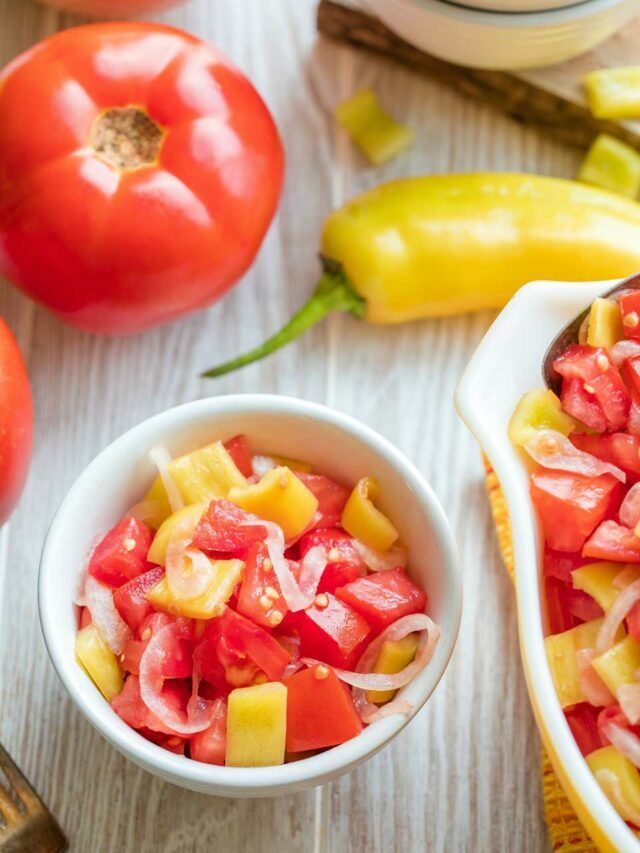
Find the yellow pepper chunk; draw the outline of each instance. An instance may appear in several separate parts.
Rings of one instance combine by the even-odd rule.
[[[624,338],[620,308],[617,302],[602,298],[597,298],[592,304],[589,315],[587,337],[588,346],[609,348]]]
[[[621,816],[625,819],[630,819],[630,813],[640,814],[640,775],[635,767],[629,759],[612,746],[607,746],[593,752],[586,757],[588,765],[605,793]]]
[[[604,561],[588,564],[572,571],[572,579],[574,588],[582,590],[592,596],[605,612],[609,610],[620,592],[613,582],[616,577],[624,568],[618,563]],[[638,567],[638,577],[640,577],[640,567]]]
[[[157,531],[148,553],[148,560],[153,563],[164,566],[166,562],[167,549],[172,535],[179,527],[183,527],[186,536],[189,530],[193,532],[207,508],[206,504],[192,504],[172,514],[165,520]]]
[[[602,69],[589,73],[585,78],[585,83],[590,109],[594,116],[601,119],[611,119],[640,118],[640,66],[628,66],[624,67]]]
[[[509,423],[508,433],[510,441],[517,446],[523,446],[534,436],[537,431],[544,429],[552,429],[567,435],[574,430],[576,425],[574,421],[562,411],[561,401],[553,391],[538,389],[526,393],[520,400]]]
[[[344,508],[341,519],[342,527],[350,534],[371,548],[382,552],[388,550],[398,538],[398,532],[389,520],[374,504],[379,495],[379,486],[375,478],[362,478],[353,490]]]
[[[615,695],[621,685],[638,681],[635,674],[640,667],[640,643],[631,637],[627,636],[602,655],[595,658],[592,662],[592,666],[611,692]]]
[[[579,181],[591,184],[631,198],[637,198],[640,191],[640,154],[635,149],[623,142],[606,134],[600,134],[592,144],[582,164],[577,177]]]
[[[227,724],[226,765],[240,767],[276,766],[284,763],[285,751],[287,700],[287,687],[278,681],[269,683],[236,689],[229,694]]]
[[[211,569],[209,582],[203,592],[196,596],[187,599],[176,597],[172,591],[166,576],[146,593],[146,597],[156,608],[175,615],[204,620],[213,618],[220,615],[226,602],[230,599],[236,586],[241,581],[245,563],[241,559],[209,561]]]
[[[283,529],[286,541],[299,536],[309,525],[318,507],[318,501],[311,491],[286,467],[279,467],[267,472],[257,484],[240,489],[234,489],[229,492],[228,499],[248,512],[253,513],[265,520],[275,522]]]
[[[363,90],[338,106],[335,113],[338,122],[349,134],[351,138],[372,164],[379,165],[393,158],[412,143],[414,135],[410,129],[394,121],[381,106],[375,93],[371,90]]]
[[[159,474],[154,481],[143,499],[143,503],[150,503],[157,504],[157,510],[153,516],[145,516],[144,521],[157,530],[161,525],[172,513],[164,485]]]
[[[411,634],[398,641],[386,641],[381,649],[373,671],[376,673],[393,674],[400,672],[413,661],[419,645],[419,634]],[[387,691],[367,691],[366,695],[367,701],[378,704],[386,703],[392,699],[397,691],[391,690]]]
[[[103,640],[94,624],[90,624],[76,634],[75,648],[76,656],[93,681],[104,696],[109,702],[123,690],[124,682],[116,657]]]
[[[273,459],[279,467],[286,467],[295,472],[310,473],[313,471],[311,464],[300,460],[274,454],[269,454],[269,458]]]
[[[567,631],[546,637],[545,646],[547,658],[558,697],[563,708],[576,704],[585,700],[580,682],[576,655],[579,650],[595,647],[596,639],[604,618],[599,618],[581,624]]]
[[[215,499],[226,498],[231,488],[240,488],[246,486],[247,480],[239,470],[221,441],[211,444],[176,459],[169,464],[169,471],[186,503],[208,503]]]

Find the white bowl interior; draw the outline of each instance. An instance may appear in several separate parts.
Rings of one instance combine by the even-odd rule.
[[[501,313],[484,338],[468,366],[456,394],[456,407],[490,460],[502,487],[508,506],[514,550],[521,649],[530,690],[535,697],[547,732],[557,753],[589,810],[620,851],[637,850],[637,840],[619,817],[594,779],[573,738],[557,698],[545,654],[540,577],[542,568],[542,535],[529,495],[528,471],[524,459],[508,439],[508,423],[523,393],[543,386],[541,366],[545,352],[557,333],[598,296],[610,289],[615,281],[582,284],[535,282],[521,289]]]
[[[381,505],[395,523],[410,551],[411,573],[429,594],[428,612],[442,627],[443,635],[430,666],[404,692],[417,711],[435,688],[451,655],[459,623],[461,597],[458,559],[446,519],[429,487],[409,462],[383,438],[354,420],[317,405],[282,397],[246,395],[201,400],[160,414],[123,435],[93,461],[74,484],[57,513],[47,538],[40,571],[40,613],[45,640],[56,670],[80,709],[107,739],[136,762],[167,779],[203,792],[251,796],[277,794],[322,782],[350,768],[382,746],[403,727],[407,718],[397,715],[370,726],[355,740],[307,760],[273,768],[246,769],[213,767],[176,756],[144,740],[119,719],[75,661],[76,609],[72,603],[87,556],[96,541],[142,496],[156,474],[147,454],[150,448],[162,442],[175,456],[219,438],[225,440],[238,433],[244,433],[253,449],[308,460],[315,469],[351,485],[364,475],[374,475],[382,485]]]

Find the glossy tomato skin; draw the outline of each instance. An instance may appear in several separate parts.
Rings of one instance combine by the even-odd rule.
[[[308,656],[338,667],[349,669],[356,664],[371,633],[371,626],[352,607],[331,594],[326,594],[328,602],[326,607],[316,604],[289,617],[289,623],[300,634],[300,656]]]
[[[262,543],[255,543],[247,553],[243,578],[236,609],[241,614],[259,625],[269,629],[273,627],[270,617],[275,610],[284,616],[288,611],[288,607],[282,594],[278,580],[271,564],[266,546]],[[271,601],[267,608],[263,606],[267,600]],[[267,572],[265,565],[270,568]],[[267,589],[271,595],[267,596]]]
[[[134,22],[90,25],[58,33],[16,59],[0,75],[0,273],[69,323],[92,332],[127,335],[171,320],[215,301],[227,291],[252,263],[275,211],[281,190],[284,161],[282,143],[268,110],[248,80],[219,52],[180,30],[154,24]],[[107,111],[134,106],[142,108],[165,134],[156,162],[123,172],[95,154],[90,144],[95,121]]]
[[[88,570],[91,575],[101,582],[112,587],[119,587],[149,570],[153,567],[147,560],[147,555],[155,533],[147,524],[130,516],[126,516],[111,529],[97,546],[90,560]]]
[[[619,370],[611,363],[605,350],[600,347],[592,347],[578,344],[569,347],[554,361],[553,367],[566,381],[570,381],[570,394],[564,387],[561,397],[563,406],[568,413],[594,429],[602,431],[602,417],[608,431],[625,430],[628,421],[631,399]],[[575,385],[576,380],[582,383],[582,393],[578,395],[579,387]],[[599,409],[601,414],[596,417],[594,403]],[[580,397],[579,411],[575,404]]]
[[[349,489],[336,481],[326,476],[322,475],[298,472],[297,476],[315,496],[318,501],[317,518],[314,524],[314,529],[332,528],[339,524],[343,510],[350,493]]]
[[[245,437],[242,435],[237,435],[223,443],[232,458],[236,466],[245,477],[250,478],[253,473],[252,456],[249,450]]]
[[[579,748],[585,757],[602,746],[598,726],[599,710],[588,703],[583,702],[566,711],[565,716]]]
[[[189,743],[191,758],[200,762],[222,766],[225,762],[226,744],[227,702],[222,699],[216,699],[216,714],[213,722],[209,728],[192,736]]]
[[[114,591],[113,598],[115,606],[123,620],[136,632],[148,616],[154,612],[154,606],[146,599],[146,593],[161,580],[165,572],[164,568],[159,566],[154,567],[124,584]]]
[[[18,501],[26,480],[31,458],[33,439],[33,404],[27,370],[19,348],[9,328],[0,317],[0,526],[6,521]]]
[[[570,439],[574,446],[622,469],[631,483],[636,482],[640,479],[640,436],[634,435],[624,432],[619,432],[602,435],[590,435],[583,433],[571,433]]]
[[[341,529],[340,528],[315,529],[303,536],[299,543],[299,554],[302,559],[310,549],[317,546],[324,547],[328,553],[339,552],[340,559],[330,559],[322,575],[317,589],[318,593],[334,593],[337,588],[352,582],[366,573],[366,569],[363,561],[355,547],[351,536]]]
[[[636,536],[634,531],[612,520],[608,520],[601,523],[586,542],[582,552],[584,556],[599,560],[613,561],[629,563],[640,563],[640,539]]]
[[[360,578],[336,590],[336,596],[356,610],[378,633],[399,619],[408,615],[423,612],[427,601],[426,594],[408,576],[401,567]]]
[[[624,322],[625,316],[634,313],[640,316],[640,294],[636,292],[630,293],[620,297],[619,302],[620,309],[623,322],[623,329],[626,337],[634,339],[640,339],[640,324],[635,325]]]
[[[233,553],[244,551],[255,543],[263,540],[265,535],[265,528],[256,519],[256,525],[252,526],[247,523],[251,521],[251,515],[229,501],[223,500],[213,500],[195,530],[193,544],[198,548],[206,552]]]

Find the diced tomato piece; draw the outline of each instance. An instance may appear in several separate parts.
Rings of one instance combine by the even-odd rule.
[[[545,548],[543,562],[543,567],[544,575],[556,578],[566,583],[571,584],[572,580],[571,572],[589,561],[582,557],[581,552],[570,553],[555,551],[545,544]]]
[[[570,612],[581,622],[583,622],[602,617],[604,613],[601,607],[592,596],[582,590],[567,586],[566,595]]]
[[[574,381],[579,380],[582,384],[582,394],[576,385],[572,384],[563,389],[561,397],[565,411],[594,429],[601,430],[601,422],[594,408],[586,404],[590,401],[596,402],[605,418],[605,428],[610,431],[623,430],[626,426],[629,414],[631,399],[618,369],[611,362],[605,349],[573,344],[553,362],[554,369],[566,380]]]
[[[245,550],[255,543],[264,540],[266,533],[265,529],[256,518],[227,500],[213,500],[196,528],[193,540],[193,544],[201,550],[228,553],[232,553]],[[247,524],[253,520],[257,521],[255,525]]]
[[[360,578],[336,590],[336,596],[348,604],[364,617],[377,633],[404,616],[424,611],[427,599],[426,594],[408,576],[403,569],[397,568]]]
[[[581,549],[586,539],[603,519],[617,510],[622,498],[623,490],[618,480],[609,474],[591,478],[574,473],[544,469],[540,466],[531,474],[530,485],[531,496],[542,522],[546,539],[550,548],[560,551],[576,552]]]
[[[194,735],[190,741],[190,755],[193,760],[216,765],[224,765],[226,750],[226,736],[227,704],[225,700],[218,699],[214,721],[207,729]]]
[[[90,611],[87,607],[84,606],[80,608],[79,624],[79,628],[82,629],[86,627],[92,623],[92,619]]]
[[[235,612],[227,608],[220,618],[221,626],[221,639],[234,650],[252,661],[260,671],[265,673],[269,681],[277,681],[282,678],[285,668],[291,659],[289,654],[277,641],[273,636],[257,625]]]
[[[252,476],[253,472],[252,461],[252,456],[248,448],[244,435],[236,435],[224,443],[224,445],[236,466],[244,476],[248,478]]]
[[[622,469],[627,476],[629,482],[636,482],[640,477],[640,436],[632,435],[625,432],[618,432],[604,435],[590,435],[582,433],[573,433],[569,436],[572,443],[578,448]]]
[[[171,736],[179,735],[163,724],[147,707],[141,698],[139,679],[136,675],[131,675],[126,679],[124,689],[112,700],[111,705],[114,711],[131,727],[137,729],[145,729]],[[167,682],[162,689],[163,696],[175,709],[186,712],[186,706],[191,694],[189,683],[185,680]]]
[[[172,617],[165,614],[154,612],[144,620],[140,628],[140,639],[129,639],[125,644],[123,653],[122,666],[125,671],[135,674],[139,674],[140,660],[151,638],[161,629],[175,621]],[[165,642],[163,649],[165,656],[164,664],[162,668],[162,677],[166,679],[179,679],[191,677],[192,671],[192,646],[188,639],[168,633]]]
[[[627,338],[636,339],[640,338],[640,298],[640,293],[635,292],[624,295],[618,299],[621,313],[623,330]]]
[[[89,564],[89,573],[103,583],[112,587],[118,587],[147,571],[152,566],[146,559],[155,532],[145,523],[128,515],[108,532],[94,551]]]
[[[624,361],[621,367],[621,372],[633,397],[636,401],[640,401],[640,356],[633,356]]]
[[[296,472],[296,475],[314,495],[318,501],[317,517],[313,525],[313,529],[326,528],[332,528],[339,524],[345,504],[350,494],[350,489],[323,475]]]
[[[607,423],[603,410],[595,398],[584,389],[584,381],[577,379],[563,378],[560,397],[563,409],[566,413],[591,429],[601,433],[606,429]]]
[[[584,756],[588,755],[601,747],[601,742],[598,727],[598,721],[599,709],[595,708],[587,702],[583,702],[566,711],[565,716],[578,746]]]
[[[579,622],[578,618],[572,613],[569,606],[569,602],[566,592],[568,585],[555,577],[548,576],[544,578],[545,596],[550,634],[561,633],[571,628],[576,626]]]
[[[252,546],[247,554],[243,578],[237,605],[238,612],[249,618],[257,624],[269,628],[273,627],[273,623],[270,619],[275,612],[284,615],[288,611],[288,607],[282,594],[278,580],[270,560],[266,546],[262,543],[257,543]],[[265,560],[267,566],[265,570]]]
[[[356,663],[371,632],[371,628],[362,616],[349,605],[331,594],[326,592],[328,603],[326,607],[315,604],[305,610],[292,615],[291,621],[299,633],[301,641],[301,655],[315,658],[334,666],[348,669]]]
[[[584,556],[602,560],[631,563],[640,563],[640,538],[636,536],[634,531],[612,520],[607,520],[600,524],[586,543],[582,552]]]
[[[302,752],[334,746],[357,736],[362,730],[363,726],[350,694],[329,667],[324,667],[320,670],[316,666],[299,671],[284,681],[287,688],[287,710],[286,751],[291,752]]]
[[[323,573],[317,589],[317,593],[335,593],[339,587],[344,587],[362,576],[362,572],[356,564],[341,561],[335,563],[331,562],[327,565]]]
[[[128,582],[114,591],[113,598],[115,606],[123,620],[135,631],[139,629],[145,618],[154,612],[154,606],[146,599],[146,592],[161,580],[164,575],[164,567],[156,566]]]
[[[218,645],[221,635],[220,618],[207,620],[203,633],[193,651],[194,676],[199,675],[204,681],[200,694],[205,695],[204,690],[208,684],[214,688],[216,696],[220,694],[226,695],[231,690],[226,678],[225,669],[218,656]]]
[[[623,728],[627,729],[638,736],[640,736],[640,725],[631,725],[627,719],[621,708],[618,704],[614,704],[603,709],[598,713],[597,723],[600,741],[600,746],[608,746],[610,742],[603,730],[604,723],[612,722]]]
[[[330,560],[325,569],[320,580],[317,591],[334,593],[339,586],[343,586],[355,580],[366,573],[366,567],[354,544],[353,538],[340,528],[329,528],[311,531],[303,536],[299,543],[300,555],[301,559],[312,547],[319,546],[324,547],[330,556]],[[339,555],[339,559],[335,559],[335,555]]]

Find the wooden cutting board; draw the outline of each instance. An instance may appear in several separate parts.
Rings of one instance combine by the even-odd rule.
[[[382,54],[449,85],[475,98],[488,102],[517,120],[538,127],[546,134],[571,145],[586,148],[597,134],[604,131],[616,136],[640,149],[640,121],[615,122],[596,120],[589,111],[581,82],[586,73],[597,68],[640,64],[640,18],[589,53],[570,61],[544,69],[513,72],[477,70],[454,65],[429,55],[412,46],[396,35],[379,20],[361,9],[354,0],[321,0],[318,10],[318,30],[325,35]]]

